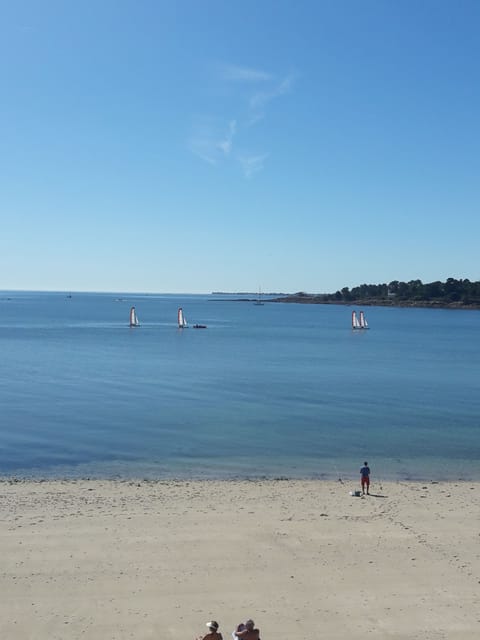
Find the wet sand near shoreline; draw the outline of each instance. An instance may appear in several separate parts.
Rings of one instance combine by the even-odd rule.
[[[237,623],[251,616],[261,630],[262,640],[280,638],[344,640],[367,634],[370,638],[474,640],[480,627],[480,482],[435,483],[391,482],[371,485],[372,496],[355,498],[348,491],[359,488],[353,483],[306,480],[216,481],[108,481],[88,480],[22,481],[4,480],[0,482],[0,536],[2,561],[0,575],[0,637],[9,640],[83,638],[99,640],[194,638],[205,631],[205,621],[216,618],[226,640]]]

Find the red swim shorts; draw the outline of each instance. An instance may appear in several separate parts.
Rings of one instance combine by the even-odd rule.
[[[370,481],[368,476],[361,478],[361,482],[362,488],[365,484],[368,488],[369,487]]]

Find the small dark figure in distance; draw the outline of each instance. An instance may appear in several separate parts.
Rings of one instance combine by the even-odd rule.
[[[364,461],[364,465],[360,470],[361,482],[362,494],[365,495],[365,488],[366,490],[366,494],[369,495],[370,477],[370,469],[368,466],[368,462]]]

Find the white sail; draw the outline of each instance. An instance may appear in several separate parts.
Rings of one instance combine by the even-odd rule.
[[[137,317],[135,308],[133,305],[130,310],[130,326],[133,327],[139,326],[139,322]]]
[[[182,308],[178,308],[178,312],[177,316],[178,320],[178,326],[179,328],[183,328],[187,327],[187,322],[185,317],[183,313],[183,309]]]
[[[356,310],[352,311],[352,329],[361,329],[359,321],[357,317]]]
[[[360,321],[359,319],[361,329],[368,329],[368,324],[364,315],[364,311],[360,311]]]

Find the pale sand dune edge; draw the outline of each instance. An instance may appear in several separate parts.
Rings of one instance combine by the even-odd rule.
[[[55,481],[0,481],[0,534],[1,546],[0,593],[0,638],[7,640],[105,639],[191,639],[204,632],[207,619],[217,619],[226,640],[237,622],[252,616],[262,632],[262,640],[303,639],[347,640],[361,636],[376,639],[468,640],[480,638],[480,483],[373,483],[371,498],[352,498],[349,493],[356,485],[319,481]]]

